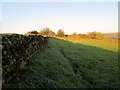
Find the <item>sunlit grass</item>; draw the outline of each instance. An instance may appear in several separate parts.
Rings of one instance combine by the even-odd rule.
[[[59,38],[61,39],[70,41],[76,43],[85,44],[83,45],[93,46],[101,48],[112,51],[117,52],[118,52],[118,41],[116,40],[103,40],[105,39],[101,40],[87,39],[83,39],[79,38],[75,39],[76,38],[72,39],[74,38],[70,39],[72,38]]]

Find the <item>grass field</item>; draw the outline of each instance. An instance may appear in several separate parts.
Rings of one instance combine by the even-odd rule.
[[[20,77],[17,81],[13,81],[14,85],[13,84],[14,87],[29,88],[100,88],[109,87],[107,88],[114,87],[118,87],[118,59],[117,44],[108,43],[108,44],[104,42],[104,45],[103,42],[77,41],[77,43],[72,42],[58,39],[50,38],[48,43],[45,47],[42,52],[37,53],[30,61],[26,68],[26,71],[23,72]]]
[[[76,43],[84,44],[85,45],[98,47],[104,49],[109,50],[114,52],[118,52],[118,44],[120,41],[116,40],[109,40],[105,39],[101,40],[97,39],[88,39],[76,38],[72,38],[74,37],[70,38],[69,37],[67,38],[59,38],[59,37],[57,38],[69,41]]]

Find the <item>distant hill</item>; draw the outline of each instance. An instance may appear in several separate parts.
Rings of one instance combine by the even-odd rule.
[[[118,33],[119,32],[116,32],[112,33],[104,33],[104,38],[107,39],[120,39],[120,32]]]

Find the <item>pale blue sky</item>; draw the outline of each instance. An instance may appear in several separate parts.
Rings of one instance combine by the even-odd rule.
[[[118,3],[116,2],[75,2],[61,2],[57,3],[53,2],[6,2],[2,3],[2,19],[3,27],[2,32],[21,33],[26,33],[27,31],[34,30],[41,31],[39,30],[45,27],[48,27],[52,29],[55,33],[60,28],[64,30],[65,32],[69,34],[74,32],[79,33],[85,33],[93,31],[97,31],[105,33],[108,32],[117,32],[118,30]]]

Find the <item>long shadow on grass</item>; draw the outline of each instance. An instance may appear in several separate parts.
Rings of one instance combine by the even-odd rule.
[[[32,58],[31,59],[31,63],[28,64],[26,72],[23,72],[20,78],[20,82],[21,82],[18,86],[18,87],[25,88],[70,88],[110,88],[114,87],[114,88],[118,87],[118,53],[99,48],[97,47],[89,46],[77,43],[73,43],[69,41],[62,40],[54,38],[49,38],[49,40],[48,44],[44,50]]]
[[[118,53],[111,51],[96,47],[92,46],[85,45],[64,40],[56,39],[60,43],[57,43],[60,49],[59,50],[67,60],[69,60],[75,74],[81,76],[83,80],[82,83],[87,86],[90,87],[98,88],[103,87],[117,87],[118,85]]]

